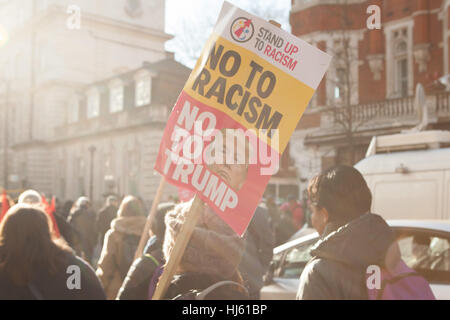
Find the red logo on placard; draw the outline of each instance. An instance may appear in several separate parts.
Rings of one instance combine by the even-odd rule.
[[[240,18],[235,19],[231,25],[230,32],[233,39],[238,42],[246,42],[250,40],[253,36],[254,32],[254,28],[253,24],[251,20],[243,17],[238,17]]]

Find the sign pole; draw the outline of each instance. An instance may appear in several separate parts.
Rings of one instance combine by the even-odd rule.
[[[196,195],[188,212],[185,218],[185,223],[183,224],[177,237],[172,251],[168,260],[165,265],[164,270],[158,283],[154,294],[152,300],[161,300],[164,296],[183,256],[187,245],[190,239],[198,220],[203,212],[204,204],[202,200]]]

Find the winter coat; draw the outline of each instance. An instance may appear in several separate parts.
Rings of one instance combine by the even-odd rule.
[[[191,237],[175,273],[176,275],[170,285],[164,298],[172,299],[181,294],[185,294],[192,290],[202,290],[220,281],[230,280],[241,281],[238,271],[238,267],[243,254],[245,243],[211,208],[205,206],[193,231]],[[164,257],[168,260],[172,251],[179,232],[186,220],[186,216],[192,206],[192,201],[187,203],[179,204],[165,216],[166,229],[163,247]],[[207,299],[241,299],[243,294],[240,288],[234,285],[221,287],[211,293]]]
[[[162,241],[155,236],[152,236],[149,240],[144,253],[142,256],[134,261],[121,287],[117,296],[117,300],[147,300],[149,293],[149,286],[153,276],[153,274],[159,265],[164,265],[165,262],[162,250]]]
[[[30,285],[24,287],[13,284],[10,280],[4,273],[0,272],[0,300],[105,300],[106,297],[101,284],[94,271],[85,261],[71,253],[67,253],[67,259],[64,267],[57,271],[56,274],[49,274],[48,270],[35,270],[36,272],[34,279]],[[69,289],[68,283],[74,286]],[[78,270],[71,266],[78,266]],[[79,276],[79,283],[75,278]]]
[[[106,233],[109,229],[111,225],[112,220],[117,217],[117,212],[118,208],[117,207],[112,205],[110,205],[103,207],[98,213],[96,223],[96,225],[97,231],[100,237],[100,243],[103,244],[103,241]]]
[[[75,248],[78,246],[77,241],[79,240],[72,227],[63,217],[58,215],[59,214],[54,214],[58,229],[59,230],[61,235],[70,247]]]
[[[79,247],[74,248],[80,256],[84,256],[85,259],[89,262],[91,261],[96,240],[95,218],[95,214],[92,210],[85,208],[80,208],[70,213],[68,220],[69,223],[72,227],[81,243]]]
[[[235,274],[241,260],[244,251],[245,241],[240,237],[209,207],[205,207],[192,233],[191,237],[179,264],[176,274],[181,274],[190,272],[210,274],[222,278],[222,280],[227,280]],[[164,255],[167,261],[173,249],[178,234],[186,220],[186,216],[192,204],[192,201],[185,203],[179,204],[165,216],[166,229],[163,247]]]
[[[245,250],[239,266],[239,270],[249,291],[251,297],[255,299],[259,299],[259,290],[264,286],[263,277],[268,270],[273,255],[274,237],[270,225],[270,218],[267,209],[258,206],[245,234],[246,241],[245,246]]]
[[[338,299],[368,299],[366,283],[366,270],[369,265],[377,265],[381,267],[390,267],[396,264],[400,258],[398,245],[395,241],[394,234],[383,218],[378,215],[368,213],[339,228],[331,223],[327,224],[321,238],[311,249],[312,260],[307,264],[301,275],[296,299],[327,299],[331,300]]]
[[[146,222],[146,218],[142,216],[134,216],[132,217],[119,217],[113,220],[111,224],[111,229],[106,233],[100,258],[98,264],[97,273],[105,289],[108,299],[115,299],[129,268],[133,262],[134,256],[136,250]]]

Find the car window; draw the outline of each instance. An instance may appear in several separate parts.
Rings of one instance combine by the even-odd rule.
[[[450,282],[450,237],[426,232],[403,231],[398,233],[398,237],[397,239],[401,252],[402,258],[408,266],[414,269],[425,276],[430,282],[438,283],[445,282],[445,283]]]
[[[311,258],[311,256],[309,252],[311,248],[315,241],[313,241],[298,246],[290,249],[287,251],[284,259],[281,265],[278,273],[278,277],[283,278],[291,279],[293,278],[298,279],[300,276],[305,266]]]

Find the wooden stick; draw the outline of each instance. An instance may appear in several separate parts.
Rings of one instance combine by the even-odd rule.
[[[204,208],[204,202],[196,195],[193,201],[190,209],[186,216],[185,221],[180,230],[175,241],[174,247],[166,264],[164,270],[158,283],[154,294],[152,300],[161,300],[164,296],[168,288],[182,258],[193,231],[201,215]]]
[[[139,244],[135,253],[134,259],[136,259],[142,256],[145,246],[149,238],[149,233],[150,229],[151,221],[155,215],[159,204],[163,189],[166,181],[164,177],[161,177],[160,183],[157,190],[154,200],[153,200],[151,209],[149,214],[147,218],[143,233],[142,233]]]
[[[281,28],[281,24],[274,20],[268,20],[268,22],[275,26],[279,28]]]

